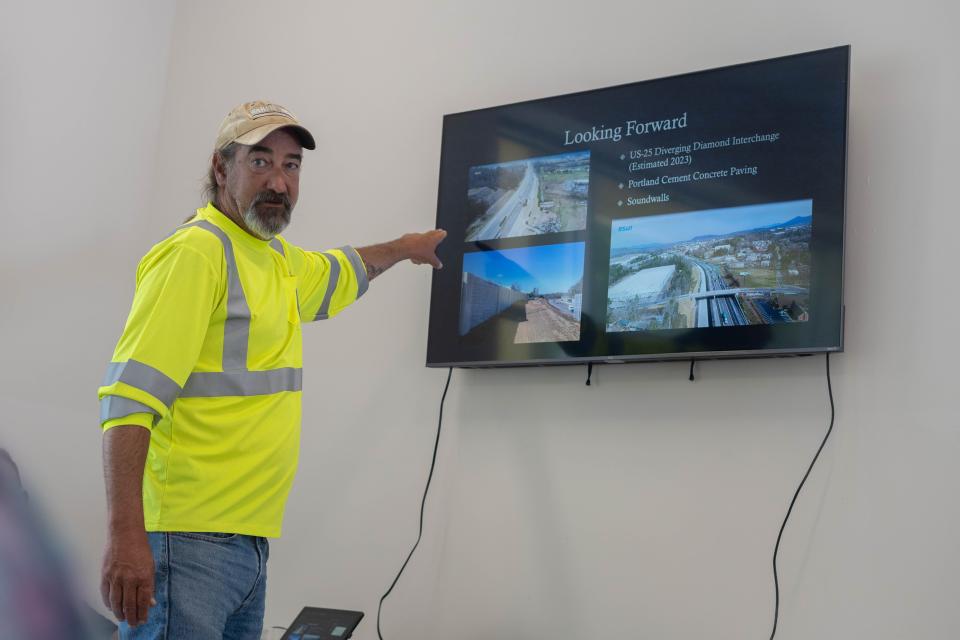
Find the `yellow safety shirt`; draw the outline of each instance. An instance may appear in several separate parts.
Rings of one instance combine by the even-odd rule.
[[[368,285],[366,269],[358,253],[351,246],[324,252],[305,251],[279,237],[267,242],[246,233],[210,203],[167,238],[154,246],[139,263],[132,308],[99,392],[103,430],[122,424],[136,424],[152,429],[142,488],[146,531],[210,531],[270,537],[280,536],[284,509],[298,462],[301,413],[302,348],[301,323],[332,317],[364,294]]]

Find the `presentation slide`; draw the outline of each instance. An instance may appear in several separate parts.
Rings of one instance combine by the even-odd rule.
[[[445,116],[437,223],[449,232],[440,257],[448,267],[434,275],[427,364],[457,363],[485,365],[563,362],[584,359],[678,357],[688,354],[817,352],[842,348],[842,269],[849,47],[838,48]]]

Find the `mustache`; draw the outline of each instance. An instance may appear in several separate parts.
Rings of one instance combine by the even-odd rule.
[[[251,204],[251,206],[255,207],[260,204],[276,204],[283,205],[284,208],[289,211],[292,207],[289,196],[285,194],[278,193],[270,190],[262,191],[257,194]]]

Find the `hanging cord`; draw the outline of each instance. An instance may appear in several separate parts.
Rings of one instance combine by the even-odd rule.
[[[690,363],[689,377],[688,380],[692,382],[695,381],[694,370],[695,359],[691,358]]]
[[[451,381],[453,367],[450,367],[440,403],[439,415],[437,431],[430,468],[421,504],[418,535],[416,541],[413,546],[395,578],[380,600],[377,613],[377,634],[379,639],[383,640],[380,624],[382,605],[394,588],[420,542],[423,531],[425,505],[435,467],[442,425],[443,411],[445,400]]]
[[[774,639],[776,633],[779,614],[780,599],[777,562],[778,553],[783,533],[795,503],[811,471],[833,430],[835,418],[835,407],[830,374],[830,355],[829,351],[826,355],[826,376],[828,393],[830,405],[830,421],[828,429],[814,457],[793,496],[777,537],[773,557],[773,570],[775,589],[775,610],[772,630],[770,640]]]
[[[593,363],[591,362],[587,364],[587,378],[585,384],[587,386],[591,386],[591,377],[592,375]]]

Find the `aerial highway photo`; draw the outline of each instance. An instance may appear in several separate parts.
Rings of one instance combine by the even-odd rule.
[[[612,225],[606,327],[608,332],[698,328],[799,322],[808,321],[812,200],[794,201],[614,220]]]
[[[508,249],[500,251],[478,251],[465,253],[461,285],[459,334],[469,340],[494,344],[505,341],[515,344],[545,342],[579,341],[584,261],[584,242]]]
[[[586,226],[590,160],[590,151],[578,152],[470,167],[468,180],[467,241],[477,241],[569,231],[583,230]]]

